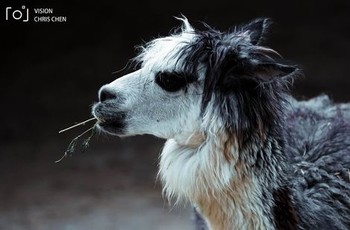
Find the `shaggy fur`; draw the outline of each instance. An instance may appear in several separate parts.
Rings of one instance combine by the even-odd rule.
[[[298,101],[289,95],[288,86],[301,72],[297,66],[287,64],[277,52],[262,45],[272,20],[260,18],[225,32],[218,31],[208,26],[202,31],[194,29],[185,18],[181,18],[183,25],[181,30],[167,37],[155,39],[144,46],[135,60],[140,64],[138,70],[102,87],[99,93],[100,101],[93,107],[93,114],[99,121],[99,128],[111,134],[122,136],[149,134],[168,139],[160,155],[159,172],[165,195],[170,199],[175,198],[177,202],[188,201],[195,207],[195,218],[198,229],[224,230],[241,229],[350,229],[350,104],[333,104],[326,95],[305,101]]]
[[[296,210],[299,215],[299,225],[306,229],[311,229],[316,226],[320,229],[350,229],[350,108],[349,104],[334,104],[327,96],[323,95],[308,101],[297,101],[290,98],[292,107],[288,107],[284,122],[284,136],[286,141],[285,152],[289,163],[293,168],[288,185],[291,189],[295,202],[295,206]]]

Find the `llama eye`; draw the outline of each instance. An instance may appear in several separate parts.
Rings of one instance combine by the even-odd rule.
[[[186,78],[176,73],[173,73],[161,72],[156,75],[155,81],[160,87],[169,92],[175,92],[179,90],[185,86],[188,82]]]

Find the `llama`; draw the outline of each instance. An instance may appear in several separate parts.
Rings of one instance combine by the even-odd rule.
[[[240,229],[350,229],[350,104],[335,104],[325,94],[305,101],[297,101],[288,91],[293,80],[303,72],[297,66],[289,64],[274,50],[263,45],[271,20],[267,18],[258,18],[246,24],[237,26],[223,33],[205,24],[205,30],[195,29],[186,18],[181,17],[182,25],[169,36],[156,38],[142,47],[135,59],[137,70],[101,87],[99,91],[99,102],[93,106],[92,113],[98,119],[98,129],[113,135],[128,136],[147,134],[166,139],[159,161],[159,175],[165,196],[176,203],[189,202],[193,205],[197,219],[197,229],[225,230]]]

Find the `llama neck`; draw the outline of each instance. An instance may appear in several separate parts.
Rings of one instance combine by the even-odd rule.
[[[268,213],[270,204],[264,203],[262,199],[262,189],[257,185],[253,178],[246,178],[240,182],[232,182],[231,187],[217,193],[209,196],[198,197],[195,202],[197,208],[207,222],[210,230],[256,229],[274,229],[272,219],[266,214]]]
[[[259,170],[260,172],[256,173],[257,164],[263,147],[260,143],[252,143],[244,150],[239,151],[236,146],[227,147],[226,154],[232,156],[231,158],[225,157],[233,168],[229,184],[224,188],[218,191],[212,191],[212,195],[200,197],[196,202],[198,208],[207,221],[210,229],[214,230],[225,229],[223,230],[240,229],[274,229],[274,224],[270,214],[273,203],[273,199],[271,191],[274,187],[278,187],[276,170],[270,167],[266,162],[264,166],[268,173],[264,174],[264,170]],[[266,151],[270,150],[272,143],[266,142],[264,147]],[[220,148],[211,150],[216,154],[220,154]],[[275,180],[267,181],[267,178],[275,178]]]
[[[268,137],[262,142],[253,142],[246,146],[243,150],[239,150],[234,138],[224,133],[211,138],[210,135],[205,136],[206,140],[198,146],[179,143],[174,139],[167,140],[161,156],[159,173],[164,186],[164,191],[169,198],[176,197],[178,201],[183,200],[189,201],[196,206],[207,222],[211,230],[250,229],[275,229],[279,224],[273,219],[275,198],[276,191],[282,191],[284,173],[284,160],[281,153],[281,147],[277,141]]]

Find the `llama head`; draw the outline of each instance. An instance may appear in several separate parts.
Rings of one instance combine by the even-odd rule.
[[[164,138],[177,138],[186,141],[194,134],[216,132],[220,129],[231,132],[239,142],[243,142],[244,138],[254,132],[263,130],[265,126],[272,125],[279,109],[279,102],[288,78],[296,72],[296,67],[280,63],[276,58],[280,59],[278,53],[273,50],[262,45],[270,23],[269,19],[257,19],[245,25],[238,26],[226,32],[221,32],[206,26],[206,31],[198,31],[191,26],[186,18],[180,18],[183,24],[179,31],[169,36],[155,39],[143,46],[140,53],[135,59],[139,66],[138,70],[128,74],[102,87],[99,92],[99,101],[93,108],[93,114],[98,120],[98,127],[111,134],[122,136],[149,134]]]

